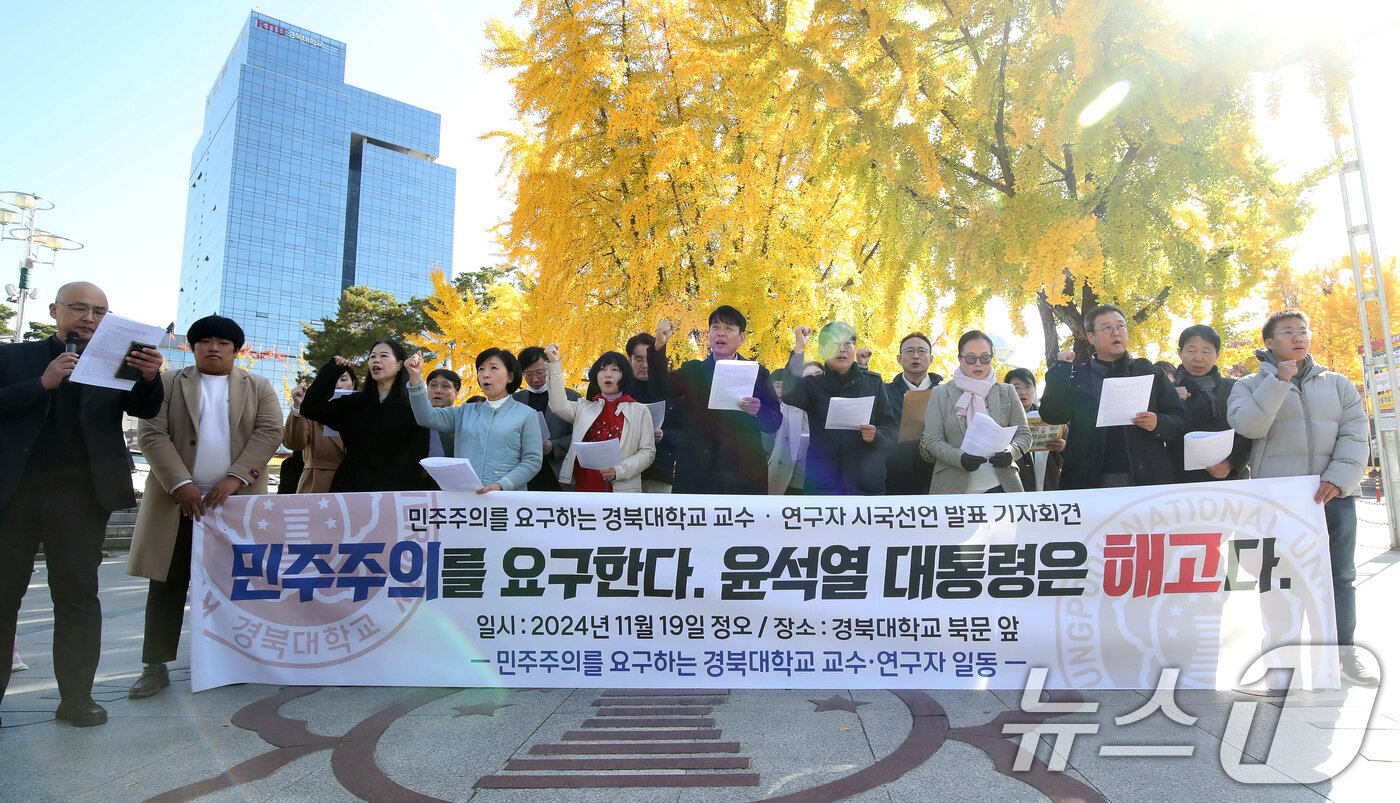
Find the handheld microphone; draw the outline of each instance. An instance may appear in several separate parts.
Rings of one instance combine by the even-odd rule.
[[[76,331],[70,331],[65,338],[65,353],[74,353],[78,352],[79,336]]]

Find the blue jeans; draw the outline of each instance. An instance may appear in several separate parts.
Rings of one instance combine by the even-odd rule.
[[[1339,496],[1326,503],[1324,511],[1328,531],[1336,615],[1338,645],[1353,645],[1356,622],[1356,605],[1354,583],[1356,575],[1355,556],[1357,529],[1356,498],[1352,496]]]

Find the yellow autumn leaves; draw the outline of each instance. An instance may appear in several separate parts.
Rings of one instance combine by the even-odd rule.
[[[1039,293],[1069,312],[1085,282],[1107,301],[1169,313],[1217,319],[1285,256],[1281,243],[1302,225],[1301,182],[1284,183],[1256,152],[1252,129],[1252,74],[1275,67],[1278,54],[1265,46],[1219,49],[1184,28],[1160,0],[952,0],[935,3],[884,0],[754,3],[743,0],[533,0],[523,5],[518,28],[493,23],[488,63],[511,74],[519,126],[503,133],[513,211],[502,231],[503,256],[525,276],[488,309],[440,296],[430,314],[440,327],[432,342],[466,354],[481,345],[560,342],[571,372],[664,317],[678,322],[680,357],[700,354],[706,315],[717,303],[732,303],[750,317],[750,354],[773,366],[785,360],[793,325],[847,319],[876,354],[875,369],[889,375],[898,338],[915,328],[936,333],[961,322],[1018,328],[1021,322],[982,321],[986,301],[999,296],[1015,311],[1035,302]],[[1125,79],[1133,87],[1124,102],[1097,125],[1081,129],[1077,113],[1105,86]],[[1344,69],[1318,68],[1320,91],[1335,94]],[[1140,330],[1156,338],[1166,328],[1148,325]]]

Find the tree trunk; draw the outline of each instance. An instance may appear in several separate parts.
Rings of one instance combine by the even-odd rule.
[[[1092,354],[1083,320],[1084,312],[1092,309],[1100,303],[1098,293],[1087,283],[1082,283],[1080,290],[1080,304],[1051,305],[1045,293],[1041,292],[1038,297],[1037,304],[1041,319],[1047,369],[1055,363],[1059,350],[1058,326],[1062,324],[1068,328],[1073,338],[1072,348],[1078,360],[1086,359]],[[1072,292],[1073,285],[1066,287],[1066,292]]]
[[[1057,357],[1059,340],[1054,310],[1048,301],[1046,294],[1042,290],[1037,299],[1037,306],[1041,322],[1045,356],[1045,364],[1047,368],[1054,365]]]
[[[1074,348],[1076,359],[1083,360],[1087,359],[1091,356],[1092,350],[1087,338],[1087,330],[1084,325],[1084,314],[1098,306],[1101,302],[1096,290],[1085,281],[1081,288],[1081,301],[1076,319],[1072,327],[1074,338]]]

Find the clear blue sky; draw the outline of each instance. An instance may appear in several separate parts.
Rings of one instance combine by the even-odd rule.
[[[50,197],[59,207],[41,217],[40,226],[86,243],[86,250],[62,255],[56,268],[43,268],[35,279],[45,295],[29,310],[41,319],[54,289],[63,282],[88,278],[107,288],[114,309],[161,326],[174,318],[191,150],[200,132],[205,97],[251,8],[243,3],[214,0],[126,3],[17,0],[0,9],[0,63],[6,71],[0,106],[0,190],[20,189]],[[418,0],[392,3],[288,0],[258,4],[257,10],[347,43],[348,83],[439,112],[443,118],[441,162],[458,169],[455,265],[458,271],[496,262],[490,231],[509,211],[500,194],[500,147],[478,139],[483,132],[513,124],[506,76],[483,68],[484,26],[489,17],[512,18],[517,0]],[[1400,72],[1400,32],[1393,28],[1356,48],[1359,73],[1356,83],[1382,255],[1395,256],[1400,245],[1400,106],[1395,103],[1393,80]],[[1323,8],[1313,0],[1190,0],[1206,14],[1227,14],[1227,24],[1287,24],[1301,31],[1315,30],[1319,15],[1339,20],[1352,12],[1352,33],[1383,29],[1400,15],[1400,4],[1382,0],[1337,0]],[[1314,166],[1331,157],[1331,143],[1305,90],[1302,71],[1292,73],[1280,117],[1261,121],[1268,153],[1295,171]],[[1329,178],[1312,196],[1318,213],[1297,244],[1297,263],[1304,267],[1346,254],[1337,181]],[[0,242],[0,283],[16,282],[20,245]]]
[[[56,268],[41,268],[34,280],[44,293],[25,318],[44,320],[53,289],[68,280],[89,279],[105,287],[114,310],[164,326],[175,314],[191,151],[201,131],[204,100],[251,8],[347,43],[347,83],[438,112],[443,116],[441,162],[459,171],[454,262],[458,270],[496,263],[490,230],[509,210],[500,196],[500,148],[478,139],[483,132],[511,125],[507,75],[487,72],[482,63],[485,23],[491,16],[511,18],[519,6],[515,0],[448,2],[265,2],[258,5],[225,1],[117,3],[19,0],[0,9],[0,68],[6,71],[0,105],[0,189],[33,192],[53,199],[58,208],[40,215],[39,226],[83,242],[86,249],[60,255]],[[0,242],[0,284],[17,282],[20,243]]]

